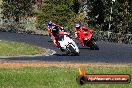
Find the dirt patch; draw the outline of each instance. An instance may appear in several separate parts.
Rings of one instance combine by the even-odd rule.
[[[34,61],[26,62],[15,62],[5,61],[1,61],[0,64],[0,68],[15,68],[30,67],[48,67],[52,66],[57,67],[68,67],[77,68],[81,66],[87,66],[96,67],[100,66],[111,67],[126,67],[129,65],[115,64],[104,64],[90,63],[85,64],[87,63],[75,63],[61,62],[32,62]]]
[[[63,62],[65,63],[59,62],[13,62],[3,61],[1,62],[0,63],[0,67],[9,68],[15,68],[28,67],[48,67],[52,66],[57,67],[77,67],[81,65],[83,64],[80,64],[71,63],[67,63]],[[89,66],[89,64],[84,64],[82,65],[85,66]]]

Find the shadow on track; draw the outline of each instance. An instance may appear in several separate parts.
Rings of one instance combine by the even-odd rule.
[[[51,42],[49,43],[53,42],[49,40],[48,42]]]
[[[90,50],[90,48],[88,47],[79,47],[79,49],[86,49]]]
[[[56,56],[78,56],[73,54],[68,55],[70,54],[53,54]]]

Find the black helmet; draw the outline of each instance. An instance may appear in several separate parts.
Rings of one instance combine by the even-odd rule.
[[[54,27],[53,29],[52,27],[52,33],[54,34],[58,34],[59,28],[58,27]]]

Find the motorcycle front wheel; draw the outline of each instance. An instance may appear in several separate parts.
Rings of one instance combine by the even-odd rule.
[[[74,55],[79,56],[79,54],[81,53],[77,52],[76,51],[70,44],[69,49]]]
[[[90,45],[90,49],[93,50],[99,50],[99,48],[96,43],[95,41],[91,41]]]

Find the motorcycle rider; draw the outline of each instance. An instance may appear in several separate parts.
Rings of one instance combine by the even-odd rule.
[[[59,42],[58,41],[58,36],[59,34],[63,34],[64,32],[64,28],[57,24],[52,22],[53,21],[49,21],[48,24],[48,31],[51,35],[51,39],[53,40],[54,45],[58,47],[60,50],[61,48],[62,53],[64,51],[60,46]]]
[[[64,31],[64,28],[58,24],[55,23],[51,21],[48,21],[48,32],[50,35],[52,28],[57,27],[62,31]]]
[[[82,33],[86,33],[89,37],[90,38],[92,36],[90,36],[92,32],[93,31],[89,28],[86,28],[82,27],[81,23],[76,23],[75,26],[75,36],[81,43],[84,48],[83,35]]]

